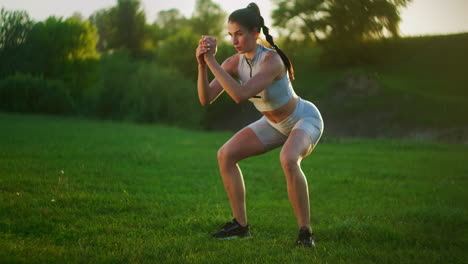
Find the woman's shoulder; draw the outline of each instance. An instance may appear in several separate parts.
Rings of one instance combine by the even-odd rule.
[[[275,50],[267,48],[264,57],[265,55],[264,61],[268,61],[268,63],[282,63],[282,60],[280,56]]]
[[[278,71],[279,69],[281,71],[281,75],[282,77],[283,73],[286,69],[286,68],[283,61],[280,56],[276,51],[271,49],[267,49],[264,56],[263,63],[268,65],[278,67]]]
[[[235,54],[229,57],[225,60],[223,64],[225,64],[232,65],[230,64],[237,66],[238,62],[239,62],[240,54],[238,53],[236,54]]]
[[[231,73],[233,73],[237,74],[237,70],[240,56],[240,54],[236,54],[229,57],[224,61],[222,65],[225,70]]]

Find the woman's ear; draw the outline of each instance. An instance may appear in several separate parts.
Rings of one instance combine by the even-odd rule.
[[[259,28],[255,28],[254,31],[256,40],[257,39],[258,39],[260,35],[260,29]]]

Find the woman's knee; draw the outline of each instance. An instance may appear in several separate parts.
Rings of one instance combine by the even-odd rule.
[[[232,150],[229,146],[230,145],[225,144],[218,150],[217,155],[218,162],[220,166],[231,164],[233,163],[234,164],[238,162],[235,158],[235,156]]]
[[[287,172],[293,172],[298,171],[296,170],[300,168],[300,157],[292,154],[284,150],[280,152],[280,160],[282,168]]]

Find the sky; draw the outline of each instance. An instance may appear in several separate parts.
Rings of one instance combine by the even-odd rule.
[[[400,33],[404,36],[446,34],[468,32],[468,0],[415,0],[406,8],[401,10],[402,21],[400,24]],[[78,11],[85,19],[94,12],[103,8],[108,8],[116,5],[117,0],[0,0],[0,6],[8,10],[26,10],[30,17],[36,21],[41,21],[52,15],[66,18]],[[163,0],[140,0],[145,11],[148,23],[152,23],[159,11],[174,8],[179,9],[186,17],[190,17],[194,8],[195,0],[179,0],[175,1]],[[272,0],[240,0],[236,1],[228,0],[211,0],[219,5],[228,13],[245,6],[252,1],[256,2],[260,9],[267,25],[271,25],[272,21],[269,15],[274,8],[272,5]]]

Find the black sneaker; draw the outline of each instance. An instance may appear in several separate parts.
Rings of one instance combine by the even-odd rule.
[[[217,239],[222,240],[228,240],[240,238],[248,238],[252,236],[250,230],[250,226],[248,225],[244,227],[243,227],[239,224],[235,218],[230,222],[226,223],[222,228],[221,230],[215,233],[211,234],[211,236]]]
[[[315,244],[313,238],[313,233],[306,227],[302,227],[299,231],[298,240],[297,238],[296,245],[300,246],[309,247],[315,247]]]

